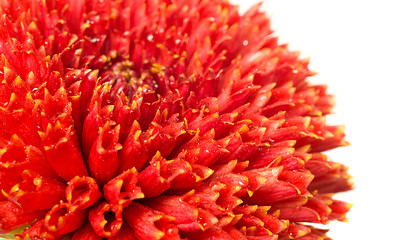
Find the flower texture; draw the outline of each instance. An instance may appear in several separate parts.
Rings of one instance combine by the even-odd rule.
[[[343,127],[325,125],[325,117],[333,107],[333,99],[324,86],[309,84],[306,79],[314,73],[307,69],[308,60],[299,59],[299,55],[278,42],[271,30],[269,20],[257,5],[240,16],[237,7],[224,0],[1,0],[0,9],[0,233],[7,233],[25,227],[14,236],[18,239],[136,239],[141,240],[164,239],[236,239],[327,239],[326,230],[315,227],[331,220],[344,220],[350,204],[332,198],[334,193],[352,189],[352,183],[345,166],[327,159],[323,151],[345,145]]]

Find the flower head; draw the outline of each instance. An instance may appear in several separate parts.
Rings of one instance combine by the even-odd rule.
[[[343,127],[325,125],[325,117],[331,110],[334,101],[323,86],[309,84],[306,79],[314,74],[307,69],[308,62],[278,43],[270,28],[269,19],[255,6],[242,15],[228,1],[184,0],[20,0],[5,0],[0,3],[0,233],[7,233],[22,226],[31,225],[15,236],[19,239],[60,239],[64,237],[75,239],[237,239],[327,239],[326,231],[307,225],[307,223],[326,223],[331,220],[343,220],[350,207],[347,203],[332,198],[334,193],[351,189],[352,185],[345,166],[327,159],[323,151],[345,145]]]

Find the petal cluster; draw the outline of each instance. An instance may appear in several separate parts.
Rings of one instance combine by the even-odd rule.
[[[306,79],[315,74],[308,69],[308,60],[299,59],[299,54],[288,50],[286,45],[279,44],[270,27],[269,19],[255,6],[241,16],[236,7],[225,0],[45,0],[0,1],[0,234],[30,225],[14,236],[18,239],[136,239],[140,240],[217,239],[237,240],[248,239],[328,239],[325,231],[307,223],[325,224],[332,220],[344,221],[351,205],[333,198],[335,193],[352,189],[352,183],[346,167],[327,158],[323,151],[346,145],[343,126],[329,126],[324,120],[335,102],[324,86],[310,84]]]

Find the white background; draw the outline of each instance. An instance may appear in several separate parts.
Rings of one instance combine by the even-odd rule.
[[[400,130],[400,1],[394,0],[336,0],[332,1],[320,0],[266,0],[262,7],[272,19],[272,27],[283,43],[289,43],[290,50],[301,50],[303,57],[311,57],[310,69],[319,73],[311,81],[328,84],[328,91],[336,96],[335,114],[328,117],[328,122],[346,125],[347,140],[351,142],[351,146],[331,151],[326,154],[332,158],[349,166],[355,182],[355,190],[337,197],[355,204],[348,215],[349,223],[333,222],[326,226],[332,230],[327,234],[335,240],[369,239],[400,239],[400,206],[400,179],[399,166]],[[242,10],[259,1],[247,0],[230,0],[240,4]]]

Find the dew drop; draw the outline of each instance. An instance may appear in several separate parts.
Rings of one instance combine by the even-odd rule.
[[[90,38],[90,42],[95,43],[100,41],[100,39],[98,38]]]

